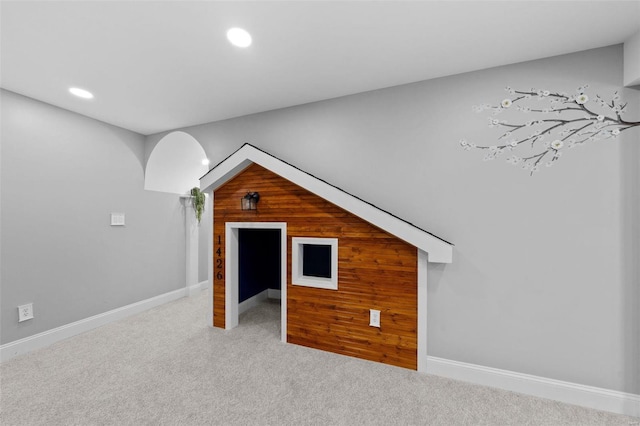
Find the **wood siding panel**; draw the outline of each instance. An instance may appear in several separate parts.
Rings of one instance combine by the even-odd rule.
[[[215,191],[214,204],[214,327],[225,327],[224,294],[225,222],[287,222],[287,319],[287,342],[412,369],[417,369],[417,248],[401,240],[254,163],[237,176]],[[338,238],[338,291],[291,285],[291,237],[309,237]],[[246,193],[258,191],[261,196],[257,212],[240,210],[240,200]],[[369,309],[381,310],[381,328],[369,327]],[[222,269],[215,269],[217,257],[223,259]],[[215,254],[220,247],[221,255]]]

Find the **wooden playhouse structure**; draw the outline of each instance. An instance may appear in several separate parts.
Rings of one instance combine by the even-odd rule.
[[[213,297],[213,326],[230,329],[238,325],[238,230],[243,229],[279,229],[281,233],[280,248],[282,341],[426,372],[427,346],[427,269],[429,262],[448,263],[452,261],[452,244],[285,162],[249,144],[245,144],[201,178],[201,189],[213,196],[213,237],[210,245],[211,265],[209,274]],[[241,199],[250,193],[260,193],[257,210],[242,210]],[[323,272],[311,272],[315,267],[306,258],[314,260],[319,259]],[[372,326],[376,315],[379,315],[379,326]]]

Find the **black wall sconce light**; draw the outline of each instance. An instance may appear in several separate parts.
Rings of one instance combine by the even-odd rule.
[[[245,196],[241,198],[241,206],[242,210],[257,210],[257,204],[260,198],[260,196],[258,192],[248,192]]]

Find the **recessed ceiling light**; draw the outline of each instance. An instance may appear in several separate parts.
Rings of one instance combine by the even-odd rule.
[[[250,46],[252,42],[252,38],[250,34],[246,30],[239,28],[232,28],[227,31],[227,37],[230,42],[234,45],[238,47],[246,47]]]
[[[206,166],[210,164],[210,160],[207,158],[206,158],[202,160],[202,165],[205,165]]]
[[[73,87],[69,89],[69,92],[78,97],[85,99],[90,99],[94,98],[94,95],[90,92],[81,88]]]

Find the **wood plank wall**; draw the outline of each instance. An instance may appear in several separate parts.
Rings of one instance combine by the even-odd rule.
[[[224,297],[225,222],[287,222],[287,251],[288,255],[287,280],[287,341],[291,343],[417,370],[417,248],[399,239],[258,165],[254,164],[214,192],[214,327],[225,327]],[[338,290],[320,289],[291,285],[291,237],[309,237],[338,238]],[[261,196],[257,212],[240,210],[240,197],[257,190]],[[381,328],[369,327],[369,309],[381,310]]]

